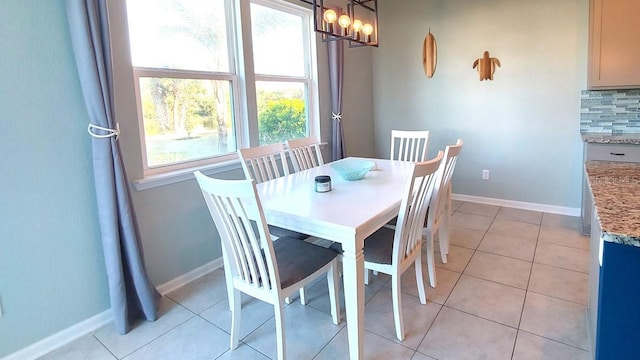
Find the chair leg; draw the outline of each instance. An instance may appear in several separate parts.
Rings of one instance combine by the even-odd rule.
[[[444,204],[447,206],[448,214],[451,215],[452,203],[452,185],[450,182],[449,185],[447,188],[447,202]]]
[[[424,285],[424,281],[422,271],[422,258],[421,256],[417,256],[415,262],[415,267],[417,286],[418,291],[421,304],[426,304],[426,295]]]
[[[332,266],[328,272],[327,277],[329,291],[329,295],[331,304],[331,311],[333,323],[337,326],[341,320],[340,307],[338,303],[339,285],[339,279],[337,262],[334,262]]]
[[[306,305],[307,304],[306,297],[306,293],[304,287],[302,288],[300,288],[299,293],[300,301],[302,305]],[[293,301],[291,297],[286,297],[285,299],[285,303],[287,304],[291,304]]]
[[[369,285],[369,269],[366,269],[365,267],[364,274],[364,279],[365,285]]]
[[[440,251],[443,263],[447,263],[447,256],[449,252],[450,227],[450,216],[448,208],[443,215],[442,223],[439,229],[439,237]]]
[[[451,226],[450,226],[452,211],[452,185],[450,182],[447,190],[447,194],[448,198],[445,204],[446,208],[445,210],[443,222],[443,226],[445,230],[445,241],[441,247],[444,246],[445,250],[445,254],[449,255],[449,238]]]
[[[227,293],[229,309],[231,311],[233,311],[233,305],[232,300],[234,289],[231,271],[230,270],[231,268],[226,255],[225,250],[223,245],[222,251],[223,249],[223,268],[225,276],[225,280],[227,289]]]
[[[241,293],[236,289],[231,289],[231,295],[229,299],[232,315],[231,331],[230,344],[230,349],[236,349],[239,344],[239,338],[241,315]]]
[[[405,337],[404,334],[404,329],[402,312],[401,289],[401,278],[400,274],[393,274],[392,279],[392,295],[394,316],[396,335],[399,340],[403,341]]]
[[[277,359],[280,360],[284,360],[286,351],[285,348],[285,338],[284,315],[283,311],[284,309],[282,303],[278,301],[274,306],[275,319],[276,333],[276,337]]]
[[[430,285],[434,289],[437,285],[435,269],[434,246],[432,233],[428,233],[426,241],[427,257],[427,266],[429,275]]]
[[[302,305],[306,305],[307,303],[306,298],[306,294],[305,289],[303,286],[299,291],[300,301]]]
[[[445,264],[447,263],[448,243],[448,235],[443,227],[441,227],[438,231],[438,239],[441,257],[442,262]]]
[[[233,311],[233,299],[232,301],[233,295],[233,285],[232,281],[227,281],[227,290],[228,302],[230,311]]]

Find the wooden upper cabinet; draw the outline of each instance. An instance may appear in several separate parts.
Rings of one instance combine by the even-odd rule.
[[[640,88],[640,0],[590,0],[589,64],[588,85],[590,89],[623,88]]]

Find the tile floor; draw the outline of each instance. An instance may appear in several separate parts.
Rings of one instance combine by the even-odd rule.
[[[389,280],[387,275],[372,276],[370,284],[366,288],[365,359],[563,359],[590,359],[586,322],[588,238],[579,235],[579,218],[474,203],[453,201],[451,248],[447,264],[437,263],[437,289],[427,287],[427,305],[419,304],[413,270],[403,276],[403,304],[406,338],[402,343],[395,339]],[[217,270],[165,296],[160,307],[160,317],[155,323],[141,321],[127,336],[119,336],[111,324],[43,357],[49,359],[127,359],[275,359],[275,343],[273,311],[271,306],[247,297],[243,302],[241,345],[234,352],[228,349],[230,322],[223,271]],[[345,320],[337,326],[331,322],[326,281],[320,281],[308,289],[309,304],[303,307],[297,300],[285,308],[287,355],[289,359],[348,359]]]

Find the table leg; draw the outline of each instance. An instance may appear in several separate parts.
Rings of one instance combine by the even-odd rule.
[[[348,241],[342,244],[343,248],[343,274],[348,338],[350,359],[364,359],[363,349],[364,345],[364,308],[365,304],[364,299],[364,267],[363,240],[358,241]]]

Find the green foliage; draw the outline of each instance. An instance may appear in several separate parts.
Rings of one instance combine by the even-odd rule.
[[[146,136],[155,136],[161,133],[160,125],[158,119],[157,113],[152,100],[150,96],[146,96],[142,95],[142,109],[144,117],[144,128]]]
[[[217,113],[215,98],[211,95],[211,91],[206,81],[198,80],[162,78],[148,78],[141,81],[142,102],[144,117],[145,131],[148,136],[159,135],[171,135],[188,137],[193,129],[197,127],[211,128]]]
[[[283,98],[274,100],[267,101],[264,110],[259,113],[258,118],[260,145],[282,142],[287,140],[306,136],[306,114],[304,100],[297,98]]]

